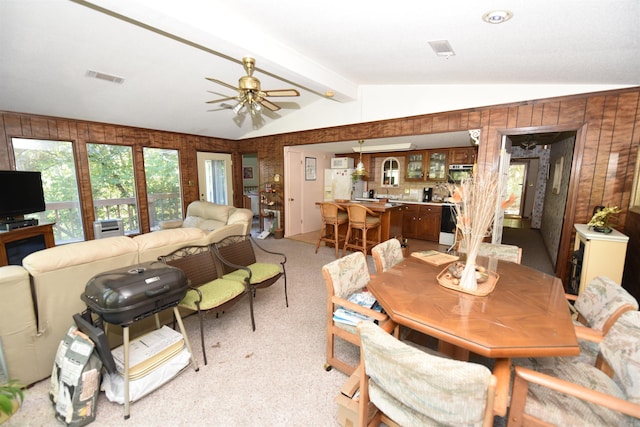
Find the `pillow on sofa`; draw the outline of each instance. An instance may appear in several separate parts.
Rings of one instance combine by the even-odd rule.
[[[182,222],[181,226],[187,228],[201,228],[200,225],[205,219],[201,217],[193,216],[187,216]]]

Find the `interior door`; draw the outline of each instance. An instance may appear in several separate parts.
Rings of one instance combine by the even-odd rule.
[[[291,150],[285,150],[285,176],[287,177],[285,185],[284,203],[285,215],[285,235],[290,236],[302,233],[303,214],[304,215],[301,203],[302,199],[302,179],[292,178],[293,177],[299,177],[303,176],[304,164],[303,166],[304,157],[303,153]]]
[[[233,205],[232,163],[230,154],[201,152],[197,152],[199,199],[201,200],[223,205]]]
[[[501,207],[501,202],[507,198],[507,185],[509,168],[511,153],[506,151],[506,136],[502,136],[502,147],[500,153],[499,173],[500,181],[500,187],[502,190],[502,196],[498,199],[494,216],[494,223],[492,237],[492,243],[496,244],[501,243],[502,239],[504,216],[504,211]]]

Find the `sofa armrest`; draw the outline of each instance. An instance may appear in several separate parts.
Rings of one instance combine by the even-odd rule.
[[[237,208],[232,212],[227,221],[227,224],[244,224],[244,229],[241,235],[246,235],[250,233],[253,216],[253,212],[249,209],[241,208]]]

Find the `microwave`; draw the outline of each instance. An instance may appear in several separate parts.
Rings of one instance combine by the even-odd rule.
[[[473,172],[473,164],[453,164],[449,165],[448,174],[448,181],[452,183],[460,183],[462,179],[467,178],[471,176]]]
[[[331,158],[331,168],[334,169],[345,169],[354,168],[354,158],[343,157],[341,158]]]

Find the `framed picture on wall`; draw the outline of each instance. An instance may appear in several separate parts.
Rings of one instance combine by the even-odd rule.
[[[316,167],[316,158],[314,157],[305,157],[305,180],[310,181],[315,181],[316,179],[317,174]]]
[[[244,168],[243,166],[243,178],[246,179],[252,179],[254,178],[254,174],[253,167],[249,166],[245,166]]]

